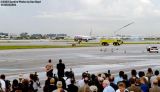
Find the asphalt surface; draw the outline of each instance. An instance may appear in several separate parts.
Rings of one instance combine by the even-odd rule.
[[[28,78],[30,72],[31,73],[38,72],[40,80],[43,81],[46,79],[44,68],[48,61],[48,59],[52,59],[52,62],[54,66],[54,72],[56,75],[56,63],[57,65],[59,59],[62,59],[66,66],[66,71],[68,71],[71,67],[74,72],[76,76],[77,80],[83,72],[88,71],[88,72],[98,74],[96,73],[106,72],[111,69],[111,73],[117,74],[120,70],[124,70],[127,74],[132,69],[142,70],[146,70],[150,67],[154,69],[160,69],[160,53],[149,53],[146,51],[146,47],[150,45],[122,45],[120,46],[114,46],[100,47],[70,48],[64,48],[44,49],[40,49],[10,50],[1,50],[0,53],[0,74],[5,74],[7,79],[8,79],[12,80],[16,78],[17,79],[19,74],[24,74],[24,78]],[[156,46],[160,47],[160,45],[156,45]]]
[[[26,46],[31,45],[72,45],[70,44],[75,42],[71,40],[0,40],[0,46],[24,46],[28,45]]]

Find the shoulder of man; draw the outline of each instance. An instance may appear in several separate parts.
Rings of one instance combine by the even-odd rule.
[[[52,91],[53,92],[58,92],[57,88],[56,90]]]

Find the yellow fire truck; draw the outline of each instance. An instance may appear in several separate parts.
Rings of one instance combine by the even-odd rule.
[[[100,40],[100,44],[104,46],[109,46],[107,45],[113,44],[114,46],[118,46],[124,43],[123,42],[123,41],[119,39],[111,38],[106,39],[108,38],[103,38]]]

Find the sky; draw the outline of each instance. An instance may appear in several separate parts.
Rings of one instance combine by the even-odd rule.
[[[17,6],[9,7],[0,6],[0,32],[19,33],[23,32],[34,33],[40,33],[44,34],[51,33],[65,33],[69,35],[79,35],[77,34],[85,35],[89,35],[89,34],[92,29],[92,34],[97,36],[110,35],[114,35],[114,32],[117,31],[117,34],[126,35],[147,35],[152,36],[156,35],[160,36],[160,0],[41,0],[41,4],[17,4]],[[118,31],[117,30],[122,27],[132,22],[133,22],[135,22],[134,23]]]

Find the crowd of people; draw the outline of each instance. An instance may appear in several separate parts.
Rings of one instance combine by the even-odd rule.
[[[30,74],[29,79],[25,79],[20,75],[19,79],[14,79],[11,83],[8,79],[7,81],[4,74],[0,75],[0,92],[40,92],[42,91],[38,89],[40,88],[43,89],[43,92],[160,92],[160,80],[159,71],[157,70],[153,71],[152,68],[148,68],[147,72],[141,71],[136,72],[138,71],[134,69],[132,69],[130,74],[127,74],[123,71],[119,71],[119,75],[117,76],[115,76],[108,71],[107,73],[95,74],[90,74],[87,70],[87,72],[82,73],[82,78],[78,80],[75,79],[75,76],[73,70],[72,72],[72,68],[70,71],[65,71],[65,65],[62,61],[61,58],[56,66],[57,70],[57,74],[53,74],[54,68],[51,59],[50,59],[45,67],[46,71],[46,75],[47,79],[45,81],[44,86],[42,86],[39,80],[37,72],[33,73],[35,74]]]

